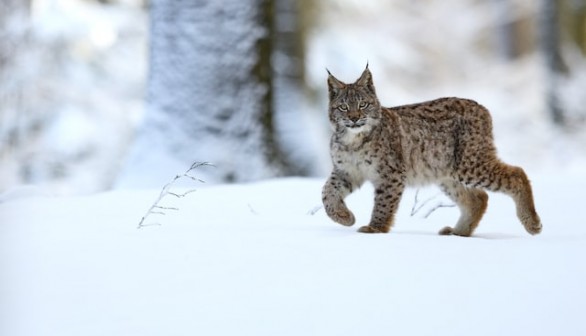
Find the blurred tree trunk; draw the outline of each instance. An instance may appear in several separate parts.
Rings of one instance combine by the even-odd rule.
[[[209,169],[205,177],[209,182],[226,182],[251,180],[289,174],[289,168],[276,136],[274,126],[274,89],[271,63],[274,47],[275,0],[231,0],[217,1],[195,0],[152,0],[151,5],[151,43],[146,116],[134,151],[131,155],[131,166],[141,165],[140,169],[151,168],[150,175],[172,176],[195,161],[206,161],[215,164],[217,169]],[[161,179],[157,178],[154,184],[161,184]]]
[[[305,22],[303,21],[307,16],[306,12],[310,10],[312,2],[303,1],[275,0],[276,12],[276,17],[275,30],[276,34],[275,43],[275,51],[277,62],[275,65],[276,76],[287,78],[298,86],[302,87],[304,82],[304,72],[305,66],[304,62],[305,46]]]
[[[586,56],[586,0],[569,0],[569,4],[567,12],[570,17],[570,29],[571,35],[578,47],[581,51],[583,56]]]
[[[275,90],[274,103],[277,130],[286,153],[290,172],[296,175],[309,175],[313,173],[314,163],[311,158],[300,144],[300,138],[307,135],[300,127],[303,123],[303,115],[304,111],[303,98],[306,89],[305,78],[305,40],[310,12],[314,2],[308,1],[275,0],[275,39],[273,57],[273,71],[274,77],[273,82]]]
[[[541,37],[541,48],[545,59],[546,77],[546,95],[547,105],[552,121],[558,125],[563,125],[565,121],[565,117],[563,107],[560,100],[559,89],[560,79],[564,76],[568,75],[569,71],[568,67],[562,57],[559,16],[560,1],[542,0],[540,9],[541,13],[540,19]]]
[[[530,53],[536,48],[533,42],[532,30],[534,26],[531,21],[532,15],[529,13],[519,12],[519,8],[515,5],[514,0],[493,0],[497,21],[497,38],[499,54],[506,60],[513,60]]]
[[[511,60],[516,58],[521,54],[517,49],[517,31],[514,19],[514,7],[510,0],[493,0],[496,9],[496,13],[498,32],[497,34],[498,38],[498,42],[499,52],[505,60]]]
[[[18,165],[13,162],[19,160],[23,153],[26,142],[32,142],[33,136],[37,131],[42,114],[38,110],[33,108],[34,104],[28,97],[35,94],[35,80],[21,72],[24,66],[23,61],[30,46],[30,0],[0,0],[0,193],[4,188],[5,184],[9,185],[19,178],[21,173]]]

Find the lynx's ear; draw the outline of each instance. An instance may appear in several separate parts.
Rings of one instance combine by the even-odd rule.
[[[328,74],[328,81],[327,79],[329,95],[330,100],[332,99],[338,94],[340,90],[345,88],[346,84],[340,81],[332,75],[328,69],[326,69],[326,70]]]
[[[356,82],[357,85],[365,87],[369,90],[374,94],[375,90],[373,82],[372,75],[369,69],[367,64],[365,69],[360,77]]]

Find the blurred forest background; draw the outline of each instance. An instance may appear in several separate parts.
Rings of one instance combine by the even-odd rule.
[[[476,99],[493,113],[497,147],[504,160],[536,171],[586,170],[586,0],[391,0],[385,1],[333,0],[305,1],[279,0],[0,0],[0,193],[20,185],[40,185],[57,194],[81,194],[116,188],[158,188],[196,161],[209,161],[217,166],[203,170],[200,177],[211,183],[240,182],[289,175],[324,176],[329,169],[326,85],[326,67],[345,82],[355,81],[368,61],[382,104],[388,107],[446,96]]]

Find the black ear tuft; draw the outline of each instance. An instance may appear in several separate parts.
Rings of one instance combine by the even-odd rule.
[[[330,100],[334,98],[338,94],[340,90],[346,87],[346,84],[340,81],[332,75],[328,69],[325,70],[328,72],[328,81],[327,79],[329,95]]]
[[[375,90],[373,82],[372,75],[368,67],[368,62],[366,66],[366,67],[359,79],[356,82],[357,85],[365,87],[373,93],[375,93]]]

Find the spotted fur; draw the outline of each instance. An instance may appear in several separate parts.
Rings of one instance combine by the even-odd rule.
[[[375,91],[371,73],[367,67],[357,81],[351,84],[341,82],[328,72],[329,117],[333,130],[330,146],[333,170],[323,188],[322,199],[326,212],[331,219],[343,225],[350,226],[355,223],[355,218],[344,202],[344,198],[368,180],[374,185],[374,207],[369,225],[359,228],[360,233],[386,233],[391,229],[394,217],[405,187],[437,184],[459,207],[461,214],[456,226],[443,228],[439,234],[448,235],[470,236],[478,225],[487,207],[488,195],[484,190],[502,192],[512,197],[516,204],[517,216],[529,234],[541,233],[542,225],[534,206],[531,185],[523,169],[505,164],[498,159],[493,141],[491,116],[486,108],[472,100],[457,98],[443,98],[421,103],[389,108],[381,107]]]

